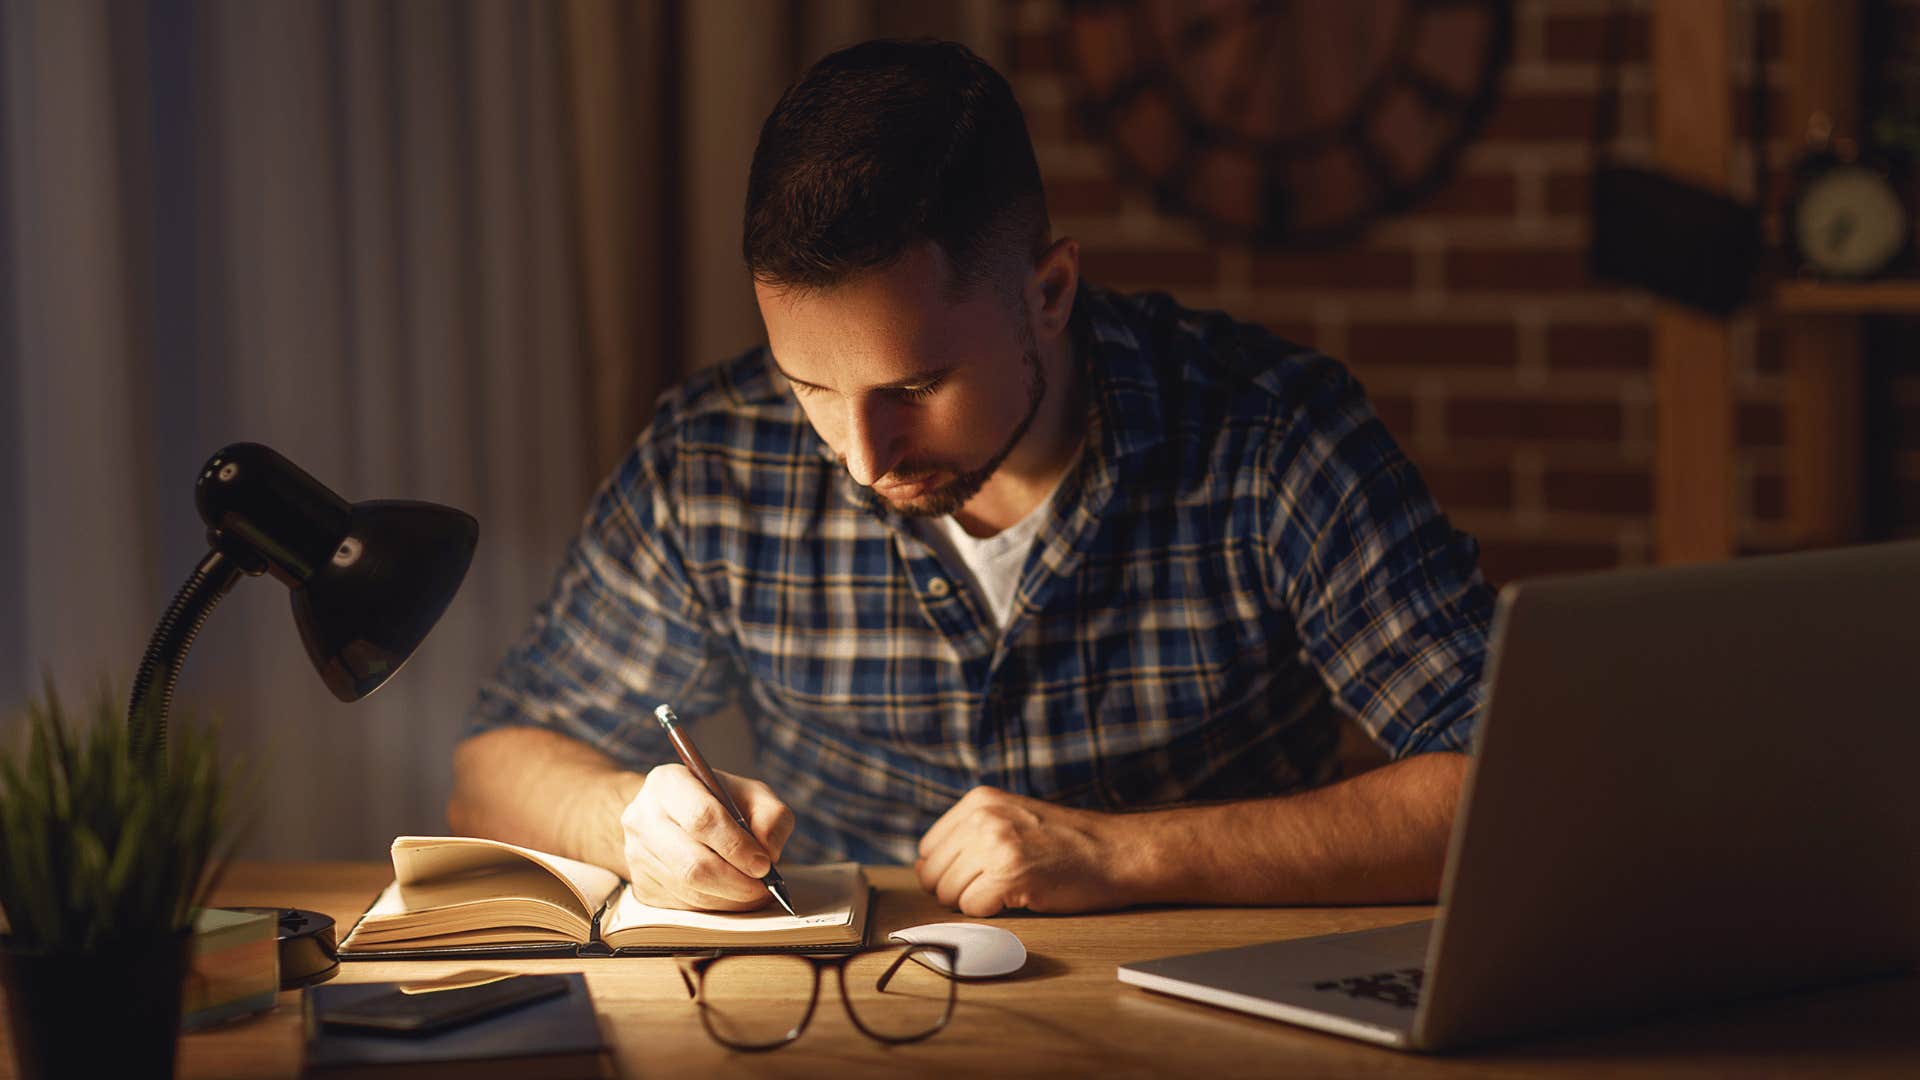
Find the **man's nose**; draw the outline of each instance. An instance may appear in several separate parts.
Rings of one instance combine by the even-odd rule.
[[[849,471],[855,481],[863,486],[869,486],[888,473],[899,462],[901,455],[902,432],[897,410],[877,395],[860,395],[848,400],[848,441],[845,453]]]

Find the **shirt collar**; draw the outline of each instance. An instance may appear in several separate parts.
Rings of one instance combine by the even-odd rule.
[[[1076,299],[1074,318],[1079,365],[1089,393],[1089,444],[1097,437],[1101,458],[1113,470],[1157,447],[1166,438],[1159,381],[1154,359],[1134,321],[1114,294],[1083,281]]]

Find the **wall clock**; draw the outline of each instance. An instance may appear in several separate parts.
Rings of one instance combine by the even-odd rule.
[[[1783,234],[1792,264],[1799,270],[1820,277],[1843,280],[1872,278],[1885,272],[1908,251],[1913,241],[1912,214],[1891,164],[1876,154],[1859,152],[1848,140],[1836,140],[1808,151],[1794,166],[1792,187],[1785,210]]]
[[[1125,174],[1149,188],[1163,211],[1199,217],[1213,231],[1270,246],[1327,246],[1349,240],[1371,222],[1412,206],[1449,179],[1461,151],[1490,114],[1510,52],[1513,20],[1510,0],[1078,0],[1070,5],[1060,41],[1084,124],[1112,146]]]

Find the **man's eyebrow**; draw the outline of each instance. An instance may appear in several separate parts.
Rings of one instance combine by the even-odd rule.
[[[864,388],[870,390],[896,390],[917,388],[942,379],[957,368],[958,364],[948,364],[885,383]],[[796,377],[787,371],[769,349],[768,354],[776,370],[791,383],[818,390],[828,390],[832,389]]]

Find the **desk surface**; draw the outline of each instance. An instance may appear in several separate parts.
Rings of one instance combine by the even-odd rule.
[[[737,1076],[949,1074],[1536,1076],[1542,1074],[1920,1076],[1920,977],[1880,980],[1806,994],[1719,1007],[1600,1033],[1540,1039],[1445,1058],[1410,1055],[1139,990],[1117,982],[1116,965],[1157,956],[1399,923],[1430,916],[1430,907],[1316,909],[1158,909],[1079,917],[1009,916],[999,922],[1020,935],[1031,953],[1027,970],[1010,980],[964,984],[952,1024],[927,1042],[888,1049],[854,1031],[837,1001],[825,1001],[801,1040],[772,1054],[733,1055],[709,1041],[668,959],[489,961],[486,965],[533,971],[584,970],[623,1076]],[[245,863],[233,867],[215,900],[222,904],[299,906],[328,913],[345,929],[391,876],[384,863]],[[300,1051],[298,992],[266,1016],[182,1039],[178,1072],[182,1078],[296,1076]],[[900,926],[952,918],[900,868],[872,868],[877,938]],[[469,962],[344,963],[338,981],[373,981],[449,973],[477,965]],[[11,1046],[0,1049],[0,1074],[11,1075]]]

